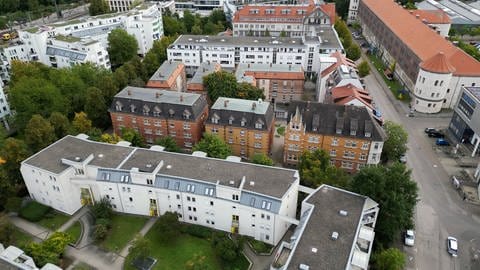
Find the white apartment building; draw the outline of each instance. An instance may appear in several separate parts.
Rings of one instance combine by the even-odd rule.
[[[280,242],[291,224],[298,225],[291,243],[282,242],[280,252],[290,251],[290,256],[279,256],[289,261],[273,269],[286,269],[288,265],[297,265],[291,261],[299,255],[309,265],[311,260],[317,260],[320,254],[311,254],[302,251],[301,245],[317,247],[323,257],[331,259],[318,265],[333,266],[333,259],[349,262],[344,269],[351,269],[348,265],[359,265],[362,270],[368,262],[374,235],[373,231],[378,213],[378,204],[366,197],[324,185],[315,190],[299,185],[299,171],[288,169],[244,163],[234,156],[224,160],[207,158],[205,153],[196,152],[192,155],[164,152],[162,147],[154,146],[149,149],[130,147],[128,142],[120,142],[115,145],[91,141],[83,134],[75,136],[66,136],[22,162],[20,169],[31,198],[41,203],[71,215],[84,205],[94,203],[102,198],[109,199],[115,211],[148,216],[160,216],[167,212],[176,212],[180,221],[253,237],[258,240],[275,245]],[[321,234],[323,239],[314,236],[317,227],[338,231],[333,251],[324,239],[329,239],[330,231]],[[303,202],[301,220],[296,219],[298,191],[310,194]]]
[[[320,57],[329,55],[334,52],[339,51],[343,52],[343,49],[334,30],[329,28],[329,31],[325,31],[322,36],[310,37],[291,38],[269,37],[241,37],[190,35],[181,35],[167,50],[167,56],[169,60],[180,61],[186,65],[187,74],[191,74],[204,62],[208,61],[218,63],[225,69],[234,69],[239,63],[301,65],[307,74],[311,74],[320,72]]]
[[[14,246],[8,246],[6,249],[0,242],[0,269],[9,270],[14,270],[12,269],[19,270],[63,270],[57,266],[50,263],[45,264],[42,268],[38,268],[35,264],[34,260],[30,256],[26,255],[24,251]]]
[[[2,125],[8,130],[10,129],[9,125],[6,118],[8,116],[11,114],[10,108],[5,94],[3,90],[3,83],[1,79],[0,81],[0,120]]]
[[[192,0],[188,1],[175,1],[175,10],[181,15],[179,16],[183,16],[183,11],[185,10],[189,10],[194,13],[203,16],[209,16],[213,10],[223,10],[224,4],[224,0]]]
[[[128,12],[101,15],[84,19],[77,19],[18,31],[19,37],[0,50],[0,76],[2,80],[8,81],[11,61],[15,60],[28,61],[38,61],[52,67],[66,67],[77,64],[89,62],[110,69],[110,63],[107,50],[108,44],[108,34],[114,29],[123,28],[136,39],[139,47],[138,54],[143,55],[153,46],[153,42],[163,36],[162,16],[156,5],[147,5],[143,4]]]

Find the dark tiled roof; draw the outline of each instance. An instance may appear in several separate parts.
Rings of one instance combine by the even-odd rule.
[[[361,218],[365,202],[367,198],[357,194],[324,185],[309,197],[306,202],[312,204],[314,208],[293,254],[288,269],[299,269],[300,264],[310,265],[310,269],[321,270],[342,270],[347,269],[352,248],[356,240],[356,234]],[[335,240],[332,239],[332,232],[337,232],[339,237]],[[342,210],[347,211],[347,215],[343,216],[338,213]],[[315,247],[316,253],[312,252]]]
[[[113,101],[109,110],[111,112],[118,112],[142,116],[148,116],[153,117],[155,112],[159,112],[159,118],[165,118],[185,120],[184,114],[190,114],[189,120],[194,121],[200,116],[202,112],[208,105],[205,97],[198,94],[178,92],[162,90],[157,90],[149,88],[141,88],[128,86],[115,96]],[[148,114],[144,114],[144,110],[148,111]],[[132,112],[132,107],[135,110]]]
[[[313,102],[293,101],[289,107],[289,116],[292,117],[295,115],[297,107],[302,116],[302,120],[306,127],[306,132],[330,135],[336,135],[337,133],[337,129],[341,129],[341,134],[338,134],[340,136],[351,137],[376,141],[384,141],[386,138],[384,131],[372,117],[368,110],[364,107],[354,106],[349,105],[345,106],[344,105],[326,104]],[[365,137],[365,132],[370,132],[372,137]],[[355,135],[351,135],[351,130],[356,130]]]
[[[270,130],[274,116],[273,107],[269,102],[261,101],[263,102],[230,98],[218,98],[217,100],[210,110],[209,117],[206,122],[207,124],[211,124],[214,117],[218,118],[218,125],[228,125],[236,127],[242,127],[241,122],[245,121],[244,127],[248,129],[256,129],[254,125],[258,122],[262,123],[262,127],[261,130]],[[232,120],[232,124],[230,124],[230,120]]]

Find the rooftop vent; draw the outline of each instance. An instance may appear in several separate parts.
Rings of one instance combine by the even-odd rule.
[[[299,267],[300,270],[309,270],[310,268],[308,265],[304,264],[300,264]]]
[[[152,166],[152,164],[146,164],[146,166],[145,164],[146,168],[151,168]]]
[[[129,97],[131,94],[131,90],[128,90],[127,93]]]
[[[236,183],[232,180],[230,180],[229,183],[230,185],[234,185]]]
[[[314,247],[310,250],[314,253],[317,253],[318,249]]]
[[[258,43],[258,40],[254,40],[254,43]]]
[[[99,154],[98,156],[99,158],[103,158],[105,156],[103,154]]]
[[[344,210],[340,210],[339,213],[341,216],[347,216],[348,214],[348,212]]]
[[[338,232],[336,232],[334,231],[331,236],[332,240],[337,240],[339,235]]]
[[[171,169],[173,167],[171,165],[167,165],[166,168],[167,169]]]
[[[75,156],[75,161],[80,161],[81,159],[81,158],[77,156],[76,158]]]
[[[188,41],[192,41],[192,38],[188,38]]]
[[[250,186],[254,186],[255,184],[255,182],[254,181],[250,181]]]

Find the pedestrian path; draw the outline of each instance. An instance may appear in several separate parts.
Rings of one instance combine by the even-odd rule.
[[[13,225],[14,225],[19,228],[25,232],[42,240],[44,240],[48,238],[52,232],[52,231],[37,224],[28,221],[24,219],[17,216],[12,216],[9,218]]]
[[[89,211],[87,207],[83,207],[78,211],[65,223],[58,229],[58,231],[63,232],[67,230],[69,228],[76,222],[84,215]]]

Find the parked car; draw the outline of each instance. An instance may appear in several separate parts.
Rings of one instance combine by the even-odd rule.
[[[425,132],[426,134],[430,134],[432,132],[440,132],[440,131],[434,128],[425,128]]]
[[[404,154],[400,156],[399,161],[402,163],[406,163],[407,161],[407,159],[406,154]]]
[[[443,138],[444,136],[445,135],[441,132],[436,130],[432,131],[431,130],[428,134],[429,137],[439,138]]]
[[[436,141],[436,145],[439,146],[448,146],[451,144],[448,141],[442,138],[438,138]]]
[[[447,238],[447,252],[453,256],[453,257],[457,257],[458,253],[458,243],[456,238],[450,236],[448,237]]]
[[[405,238],[404,241],[405,245],[410,246],[414,246],[415,236],[415,234],[413,230],[407,230],[405,234]]]

